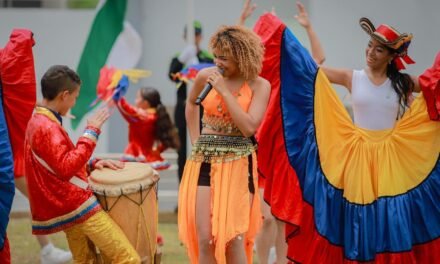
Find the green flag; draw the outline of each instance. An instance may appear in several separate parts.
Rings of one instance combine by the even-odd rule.
[[[98,81],[100,69],[105,65],[112,66],[123,69],[135,67],[141,55],[142,45],[141,39],[134,29],[126,22],[124,22],[127,5],[128,0],[104,0],[99,2],[96,14],[86,43],[81,56],[77,71],[82,81],[81,90],[75,106],[72,110],[72,114],[77,118],[72,120],[72,128],[76,129],[84,116],[91,110],[90,105],[96,97],[96,86]]]

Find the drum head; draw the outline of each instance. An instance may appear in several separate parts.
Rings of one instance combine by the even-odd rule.
[[[124,168],[119,170],[113,170],[108,168],[93,170],[89,178],[89,183],[91,188],[95,193],[113,196],[132,193],[140,190],[148,188],[159,180],[158,173],[150,166],[144,163],[132,162],[126,162]]]

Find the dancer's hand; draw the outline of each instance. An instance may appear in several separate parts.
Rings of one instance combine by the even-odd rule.
[[[238,25],[244,26],[245,22],[248,17],[252,15],[257,6],[255,3],[251,4],[251,0],[246,0],[241,13]]]
[[[117,160],[99,160],[95,165],[95,169],[102,169],[105,167],[109,168],[113,170],[123,169],[125,165],[125,163]]]
[[[91,126],[100,129],[105,122],[109,117],[110,116],[109,112],[107,108],[103,108],[99,110],[94,114],[94,115],[87,120],[87,126]]]
[[[224,96],[225,93],[230,91],[226,88],[226,86],[222,74],[216,70],[209,75],[207,82],[211,84],[216,91],[221,95]]]
[[[310,22],[308,14],[304,6],[301,2],[297,2],[296,5],[298,10],[298,14],[293,17],[298,21],[299,24],[305,28],[311,27],[310,26]]]
[[[277,16],[276,12],[275,7],[272,6],[270,13],[275,16]]]

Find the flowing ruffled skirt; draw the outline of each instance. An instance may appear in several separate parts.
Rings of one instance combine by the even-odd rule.
[[[303,263],[346,263],[365,262],[388,263],[434,263],[440,256],[440,165],[439,161],[440,147],[440,122],[430,121],[423,95],[418,96],[402,118],[397,121],[393,130],[370,131],[356,127],[323,72],[319,70],[308,53],[288,29],[283,29],[283,35],[273,33],[282,28],[282,22],[270,15],[265,15],[259,22],[266,29],[259,32],[263,39],[277,38],[279,45],[278,53],[271,55],[280,58],[278,65],[274,64],[270,67],[278,70],[279,85],[271,88],[280,90],[278,97],[270,98],[278,104],[279,112],[272,117],[273,127],[282,127],[276,133],[272,130],[271,138],[275,137],[285,144],[272,154],[269,164],[259,163],[259,169],[273,175],[270,185],[266,183],[265,198],[267,202],[276,201],[272,206],[272,212],[287,223],[286,232],[289,247],[288,256],[291,260]],[[261,132],[259,154],[271,150],[264,147],[265,134]],[[286,199],[274,199],[274,190],[281,190],[288,195]],[[267,168],[281,167],[284,171],[271,171]],[[284,164],[270,165],[281,161],[288,161]]]

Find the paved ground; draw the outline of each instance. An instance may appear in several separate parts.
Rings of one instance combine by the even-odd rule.
[[[169,169],[160,172],[159,193],[159,210],[162,212],[169,212],[174,211],[177,205],[177,192],[178,188],[177,169],[176,160],[177,156],[175,153],[166,151],[163,156],[172,164]],[[21,213],[29,211],[29,204],[26,198],[16,189],[16,196],[15,194],[12,210],[13,213]],[[109,154],[108,157],[114,157],[119,156],[119,154]]]

